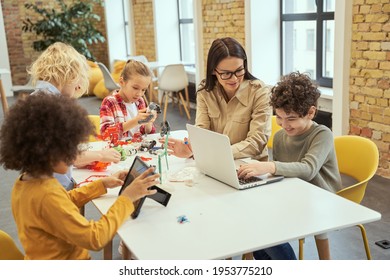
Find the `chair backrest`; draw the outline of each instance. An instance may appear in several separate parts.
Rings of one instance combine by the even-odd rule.
[[[0,260],[21,260],[25,259],[21,251],[19,250],[14,241],[7,233],[1,230],[0,231]]]
[[[32,82],[32,80],[33,80],[31,75],[29,75],[29,79],[26,84],[22,85],[15,85],[11,87],[11,91],[13,91],[15,95],[19,94],[20,93],[27,93],[29,94],[35,91],[36,89]]]
[[[95,128],[95,133],[98,135],[100,135],[100,116],[98,115],[88,115],[89,120],[94,124]],[[90,142],[100,141],[94,135],[90,135],[89,139],[89,143]]]
[[[103,63],[99,62],[97,62],[97,64],[99,67],[103,74],[104,84],[105,86],[110,92],[116,89],[119,89],[120,87],[114,80],[111,75],[111,74],[107,68]]]
[[[357,183],[340,190],[337,194],[355,202],[360,203],[364,196],[366,188],[368,182],[376,173],[379,161],[379,154],[378,149],[375,143],[369,139],[360,136],[348,135],[335,137],[334,142],[339,171],[341,173],[349,176],[355,179]]]
[[[187,74],[185,70],[184,65],[180,64],[172,64],[166,66],[160,76],[159,75],[158,88],[159,90],[175,92],[179,91],[185,88],[189,85],[188,78]]]
[[[272,121],[272,126],[270,138],[268,139],[267,146],[268,148],[272,148],[273,146],[273,140],[275,133],[281,129],[283,128],[277,124],[276,120],[276,116],[274,115],[271,117]]]
[[[148,58],[147,60],[146,56],[142,55],[137,55],[139,56],[131,56],[128,58],[134,60],[139,61],[145,64],[148,63]]]

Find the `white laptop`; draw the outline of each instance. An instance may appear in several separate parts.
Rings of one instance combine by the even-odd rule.
[[[274,176],[269,174],[253,177],[250,179],[245,181],[238,178],[237,173],[237,159],[235,163],[232,152],[230,141],[228,136],[188,124],[186,124],[197,168],[203,173],[230,186],[240,190],[254,187],[282,180],[284,176]]]

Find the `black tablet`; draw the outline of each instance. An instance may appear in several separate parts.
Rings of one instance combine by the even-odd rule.
[[[168,204],[171,194],[160,188],[156,186],[153,186],[149,189],[156,189],[158,192],[152,195],[146,196],[134,202],[135,211],[131,214],[132,218],[136,218],[139,214],[145,199],[148,197],[165,206]],[[119,196],[123,191],[134,179],[140,175],[150,167],[146,163],[142,161],[140,157],[136,156],[131,167],[130,167],[129,171],[119,192]],[[152,172],[151,175],[156,173]]]

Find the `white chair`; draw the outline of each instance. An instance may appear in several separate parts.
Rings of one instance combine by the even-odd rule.
[[[142,62],[142,63],[146,64],[148,63],[148,59],[143,55],[139,55],[135,56],[130,56],[129,59],[130,59]]]
[[[163,120],[165,123],[169,96],[171,97],[173,102],[177,101],[181,113],[182,115],[181,107],[182,105],[189,121],[191,118],[189,111],[189,104],[188,87],[189,83],[187,74],[183,65],[181,64],[172,64],[166,66],[160,76],[158,80],[158,85],[157,89],[162,91],[162,95],[160,103],[162,105],[164,101],[164,107]],[[184,90],[186,99],[184,100],[182,93],[183,88]]]
[[[104,84],[104,85],[108,91],[109,90],[111,94],[112,91],[120,88],[120,85],[115,82],[111,75],[111,74],[107,68],[104,64],[100,62],[96,62],[103,74]]]
[[[30,75],[28,82],[24,85],[15,85],[11,87],[11,91],[13,91],[14,96],[19,95],[17,94],[24,93],[29,94],[35,91],[35,86],[33,86],[32,82],[32,78]]]

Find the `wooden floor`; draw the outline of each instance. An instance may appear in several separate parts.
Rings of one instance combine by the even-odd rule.
[[[390,180],[379,176],[375,176],[369,183],[366,194],[362,203],[363,205],[379,212],[382,214],[382,220],[365,225],[373,259],[380,260],[390,260],[390,249],[383,249],[375,244],[376,241],[383,240],[390,240]],[[360,232],[360,230],[356,227],[346,229],[329,233],[332,259],[341,260],[362,260],[366,258]],[[18,175],[17,172],[5,170],[0,166],[0,228],[10,234],[17,242],[20,249],[21,247],[17,234],[16,227],[11,213],[10,198],[11,189],[14,181]],[[170,103],[168,110],[167,119],[169,122],[172,130],[185,129],[185,123],[194,123],[195,115],[195,109],[190,110],[192,119],[188,121],[184,114],[181,116],[177,107],[172,108]],[[79,103],[91,114],[98,114],[101,100],[93,96],[80,98]],[[312,260],[318,259],[313,237],[307,237],[305,244],[305,259]],[[89,219],[99,219],[100,214],[90,202],[86,207],[86,217]],[[119,238],[115,236],[114,243],[114,259],[120,259],[121,257],[118,252]],[[91,252],[92,258],[98,260],[103,258],[103,252]],[[298,255],[298,246],[297,241],[292,241],[291,244]],[[8,102],[10,106],[14,103],[15,98],[8,98]],[[0,110],[0,121],[2,124],[3,118],[3,112]],[[161,120],[161,115],[156,121],[157,127]]]

